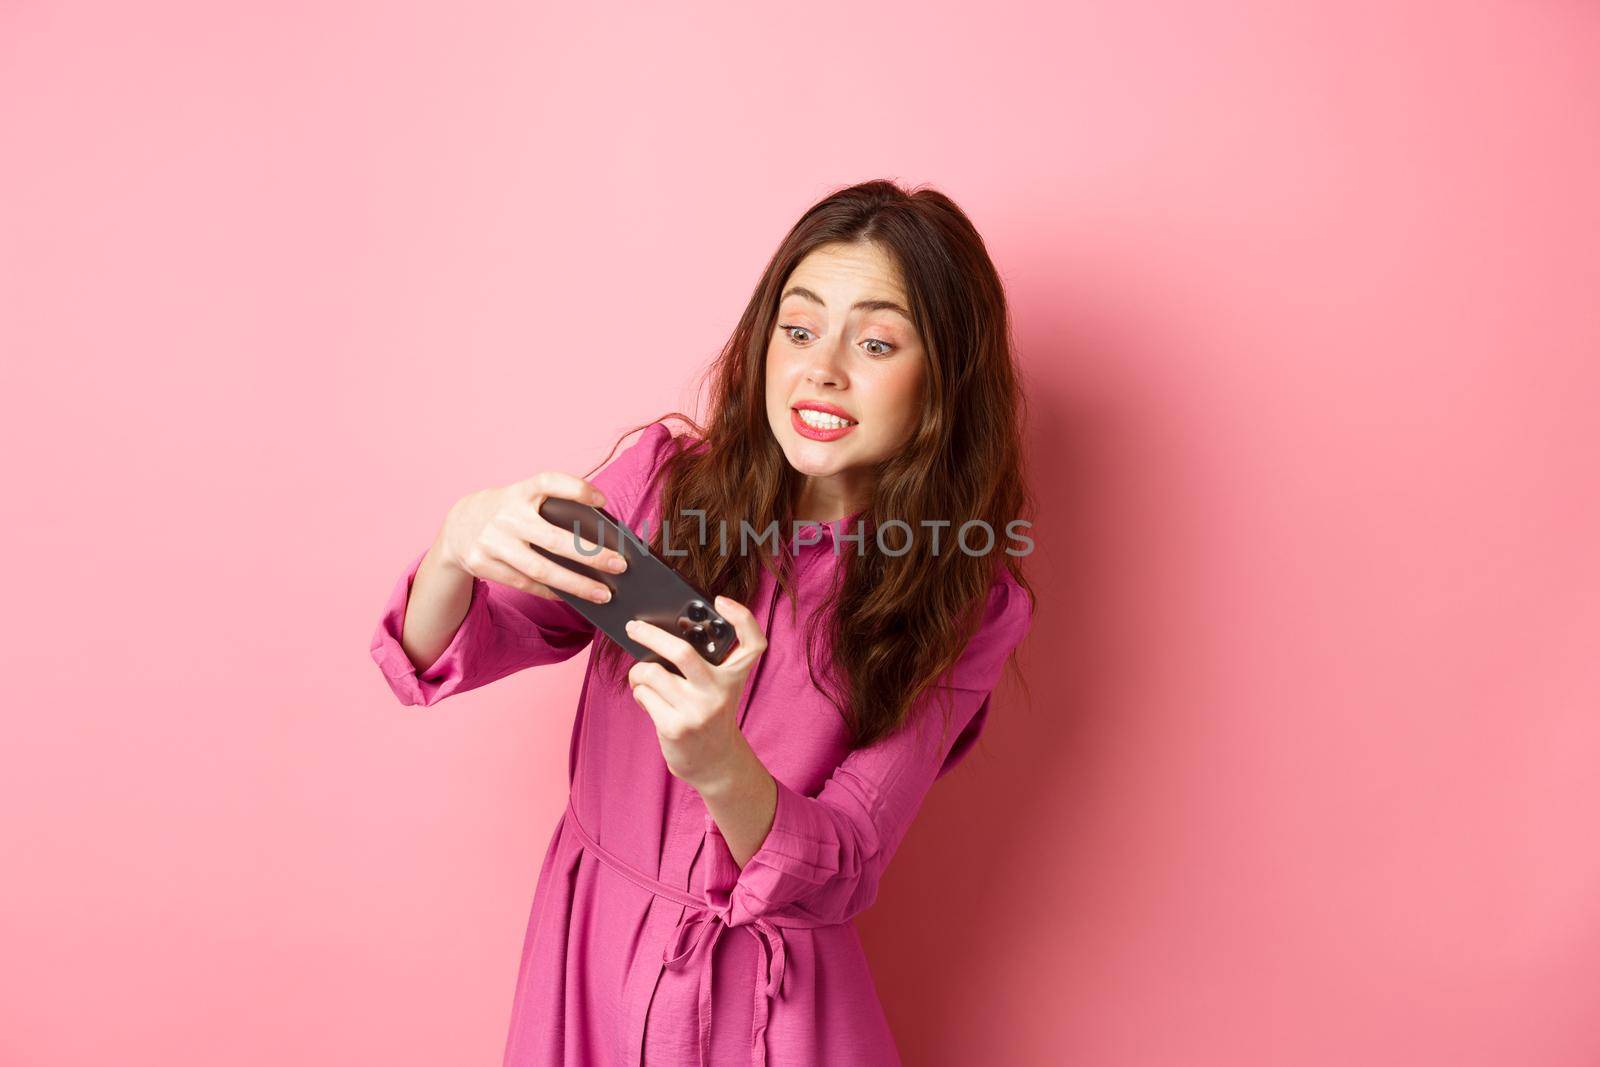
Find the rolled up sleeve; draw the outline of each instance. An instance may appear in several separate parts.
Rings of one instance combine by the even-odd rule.
[[[942,684],[932,687],[918,700],[907,726],[874,744],[850,752],[815,796],[805,796],[777,778],[777,799],[772,826],[758,851],[740,868],[709,811],[705,818],[709,861],[704,886],[708,905],[728,912],[731,925],[779,912],[822,922],[843,922],[861,913],[875,900],[880,880],[933,783],[969,750],[982,726],[990,698],[1006,659],[1030,629],[1032,605],[1025,590],[1008,576],[992,588],[983,624]],[[944,699],[951,702],[950,730],[943,731]]]
[[[405,705],[430,705],[453,694],[474,689],[528,667],[565,660],[583,649],[593,638],[595,627],[564,602],[542,598],[492,581],[474,577],[470,606],[450,643],[430,666],[417,671],[401,644],[405,612],[412,584],[426,552],[418,555],[393,589],[371,643],[371,654],[397,698]]]
[[[593,642],[595,626],[562,600],[545,598],[499,583],[474,576],[469,607],[451,641],[430,666],[418,671],[400,643],[412,585],[427,551],[420,553],[394,585],[370,644],[370,654],[398,699],[404,705],[431,705],[451,695],[474,689],[526,668],[566,660]],[[641,494],[673,438],[666,424],[654,423],[603,470],[589,479],[606,495],[608,511],[635,527]]]

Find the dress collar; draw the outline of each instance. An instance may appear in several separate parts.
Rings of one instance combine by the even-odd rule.
[[[812,521],[792,524],[791,544],[795,541],[815,539],[814,543],[798,545],[799,551],[814,551],[824,548],[832,549],[843,534],[854,535],[858,533],[857,524],[865,514],[865,509],[860,509],[842,517],[825,523]],[[856,542],[852,541],[839,550],[853,546]],[[819,538],[815,532],[820,529],[821,533]]]

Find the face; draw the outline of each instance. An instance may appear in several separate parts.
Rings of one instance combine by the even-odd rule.
[[[769,424],[789,463],[805,477],[795,518],[827,521],[855,511],[870,499],[872,468],[903,448],[918,422],[928,355],[910,317],[909,304],[897,266],[878,245],[854,243],[820,246],[798,264],[785,282],[766,358],[766,402]]]

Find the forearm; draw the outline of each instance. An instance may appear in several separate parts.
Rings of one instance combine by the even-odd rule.
[[[772,825],[776,806],[776,781],[741,735],[738,747],[739,756],[718,781],[697,787],[735,862],[740,867],[759,850]]]
[[[405,611],[401,646],[417,671],[422,671],[434,663],[450,644],[466,615],[470,605],[474,582],[470,574],[445,562],[440,535],[429,549],[414,578]]]

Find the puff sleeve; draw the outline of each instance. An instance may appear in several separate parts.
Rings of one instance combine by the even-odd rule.
[[[431,705],[448,696],[477,688],[528,667],[565,660],[579,652],[594,639],[595,626],[563,601],[547,599],[486,579],[474,577],[469,607],[453,638],[432,664],[418,671],[401,646],[405,612],[414,579],[427,550],[418,554],[394,586],[370,643],[370,654],[402,705]],[[670,429],[660,422],[652,424],[602,471],[588,479],[606,495],[608,510],[637,530],[642,493],[658,469],[673,438]]]
[[[825,922],[843,922],[863,912],[876,898],[879,882],[934,781],[959,761],[975,740],[1005,661],[1030,628],[1032,605],[1026,591],[1005,571],[991,589],[983,623],[941,685],[924,692],[905,727],[874,744],[850,752],[815,796],[802,795],[778,778],[775,819],[759,850],[740,869],[709,811],[705,818],[709,861],[705,881],[706,903],[714,909],[726,909],[729,925],[738,925],[777,911]],[[941,742],[944,694],[933,690],[946,690],[952,701],[951,729]]]

